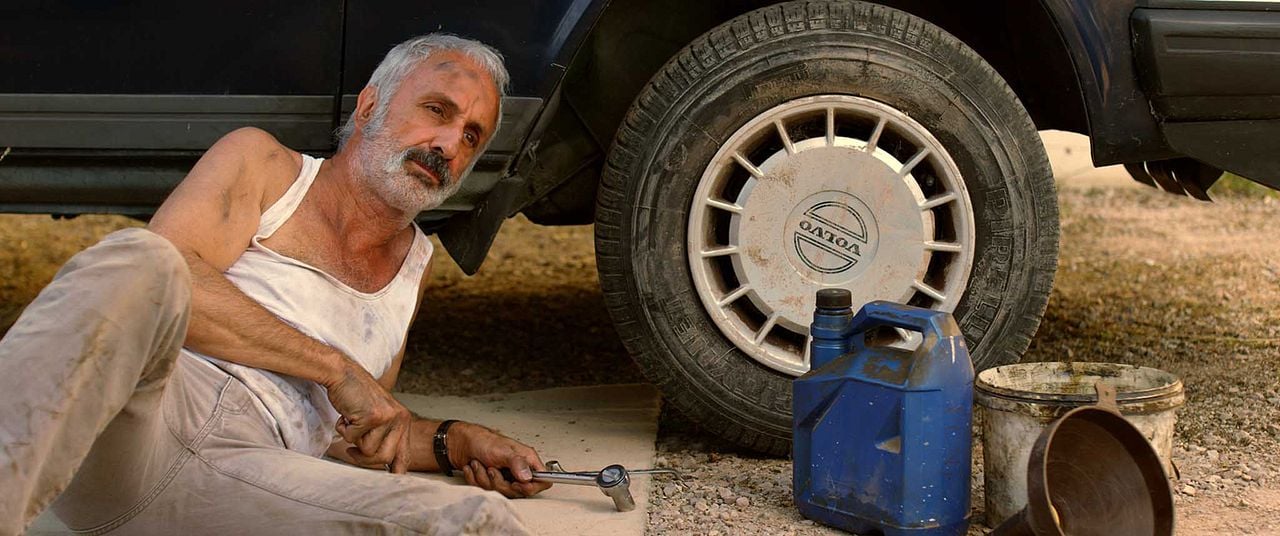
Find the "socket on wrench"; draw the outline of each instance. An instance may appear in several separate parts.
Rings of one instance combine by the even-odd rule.
[[[597,486],[604,495],[612,499],[618,512],[626,512],[636,509],[635,501],[629,490],[631,474],[652,475],[672,475],[681,479],[679,472],[668,469],[646,469],[630,471],[618,464],[610,465],[597,472],[573,472],[565,471],[558,461],[551,461],[546,464],[550,471],[533,471],[531,479],[546,482],[574,485]],[[514,481],[513,475],[506,469],[502,469],[503,478]]]

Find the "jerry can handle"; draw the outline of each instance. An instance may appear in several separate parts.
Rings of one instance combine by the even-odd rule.
[[[896,327],[920,333],[927,338],[931,334],[940,339],[953,336],[961,336],[962,334],[955,321],[949,313],[880,300],[867,303],[860,309],[851,322],[851,334],[858,334],[880,326]]]

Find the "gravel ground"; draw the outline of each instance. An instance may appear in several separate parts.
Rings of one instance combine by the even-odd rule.
[[[1179,374],[1186,384],[1187,404],[1179,413],[1174,459],[1182,475],[1176,486],[1180,534],[1280,534],[1280,414],[1280,325],[1273,320],[1280,303],[1280,248],[1270,232],[1280,213],[1280,199],[1245,188],[1243,193],[1218,193],[1219,201],[1207,204],[1126,185],[1074,186],[1067,180],[1060,196],[1063,218],[1062,254],[1057,283],[1043,324],[1026,359],[1104,361],[1152,366]],[[643,380],[611,328],[595,280],[590,228],[541,228],[520,219],[506,224],[480,276],[464,278],[444,255],[438,256],[427,300],[412,334],[400,389],[418,393],[471,394]],[[709,436],[674,411],[664,410],[660,424],[657,464],[681,469],[693,477],[681,483],[661,481],[651,496],[650,534],[827,534],[836,532],[802,519],[791,506],[790,462],[745,452]],[[113,229],[137,224],[119,217],[86,217],[61,222],[38,216],[0,216],[0,330],[7,326],[68,256]],[[980,472],[974,471],[974,520],[982,521]],[[985,533],[978,523],[970,534]]]

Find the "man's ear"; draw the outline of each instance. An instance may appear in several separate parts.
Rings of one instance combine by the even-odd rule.
[[[378,90],[376,86],[369,85],[364,87],[358,96],[355,110],[353,112],[353,119],[358,129],[362,130],[371,118],[374,109],[377,101]]]

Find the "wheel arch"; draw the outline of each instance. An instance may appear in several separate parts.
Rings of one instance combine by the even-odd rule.
[[[669,58],[701,34],[741,14],[776,2],[762,0],[693,2],[678,0],[657,0],[645,2],[610,2],[570,65],[563,82],[545,111],[543,137],[522,154],[516,168],[529,184],[517,206],[534,222],[545,224],[583,224],[591,222],[599,171],[622,119],[641,89]],[[924,0],[881,0],[874,3],[900,9],[936,24],[976,50],[1010,85],[1040,129],[1058,129],[1086,133],[1089,129],[1085,98],[1073,59],[1051,11],[1045,4],[1064,0],[977,0],[963,10],[950,9],[946,3]]]

